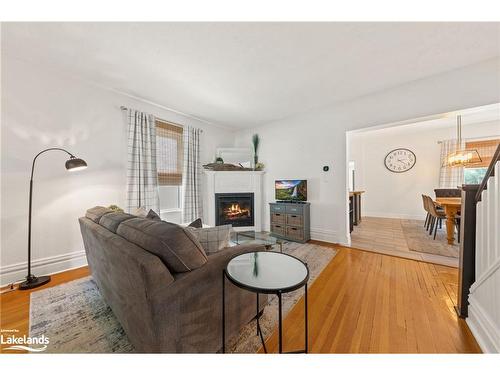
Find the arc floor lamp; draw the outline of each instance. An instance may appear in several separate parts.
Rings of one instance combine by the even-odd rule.
[[[19,285],[19,289],[23,290],[35,288],[50,282],[50,276],[44,276],[36,277],[31,272],[31,237],[32,207],[33,185],[33,178],[36,159],[42,154],[49,151],[63,151],[71,157],[66,161],[65,166],[68,171],[75,171],[84,169],[87,167],[87,163],[83,159],[77,158],[72,154],[66,150],[61,148],[48,148],[38,153],[34,158],[32,164],[29,192],[29,205],[28,228],[28,273],[25,281]]]

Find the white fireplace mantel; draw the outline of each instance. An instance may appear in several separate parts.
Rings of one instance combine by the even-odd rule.
[[[216,221],[215,214],[216,210],[215,203],[215,194],[220,193],[254,193],[254,227],[236,227],[233,229],[238,231],[245,230],[252,230],[261,231],[263,222],[262,218],[263,212],[263,177],[264,171],[216,171],[204,170],[203,190],[204,192],[203,202],[204,210],[204,223],[210,226],[216,226]]]

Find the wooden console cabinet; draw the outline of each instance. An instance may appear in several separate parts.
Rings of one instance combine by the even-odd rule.
[[[310,240],[310,203],[279,203],[270,203],[270,217],[271,231],[272,235],[292,241],[304,243]]]

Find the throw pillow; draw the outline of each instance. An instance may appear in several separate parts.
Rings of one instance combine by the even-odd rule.
[[[136,208],[131,214],[138,217],[145,218],[147,215],[148,214],[148,210],[143,206]]]
[[[198,228],[202,228],[203,227],[201,218],[199,218],[195,220],[188,225],[188,227]]]
[[[150,209],[147,215],[146,214],[146,218],[154,220],[161,220],[161,218],[156,212],[151,209]]]
[[[199,228],[187,227],[186,229],[195,235],[207,254],[214,253],[222,249],[230,246],[230,234],[232,229],[232,225],[223,225],[210,228]]]

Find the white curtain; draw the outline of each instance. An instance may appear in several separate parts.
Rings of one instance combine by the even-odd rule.
[[[453,139],[451,140],[443,140],[441,143],[441,155],[440,160],[441,166],[439,180],[439,188],[457,188],[457,186],[461,186],[463,183],[463,167],[459,166],[451,167],[445,165],[447,158],[449,154],[458,150],[459,149],[464,147],[464,144],[458,145],[458,141]]]
[[[131,212],[140,207],[145,207],[147,210],[152,209],[159,214],[159,205],[158,182],[156,159],[156,134],[155,119],[152,115],[131,109],[127,109],[128,136],[128,151],[127,174],[127,212]]]
[[[184,154],[184,165],[182,177],[183,197],[183,222],[190,222],[198,218],[202,218],[202,203],[201,180],[201,169],[202,169],[200,157],[200,139],[202,131],[196,128],[186,126],[183,132]]]

